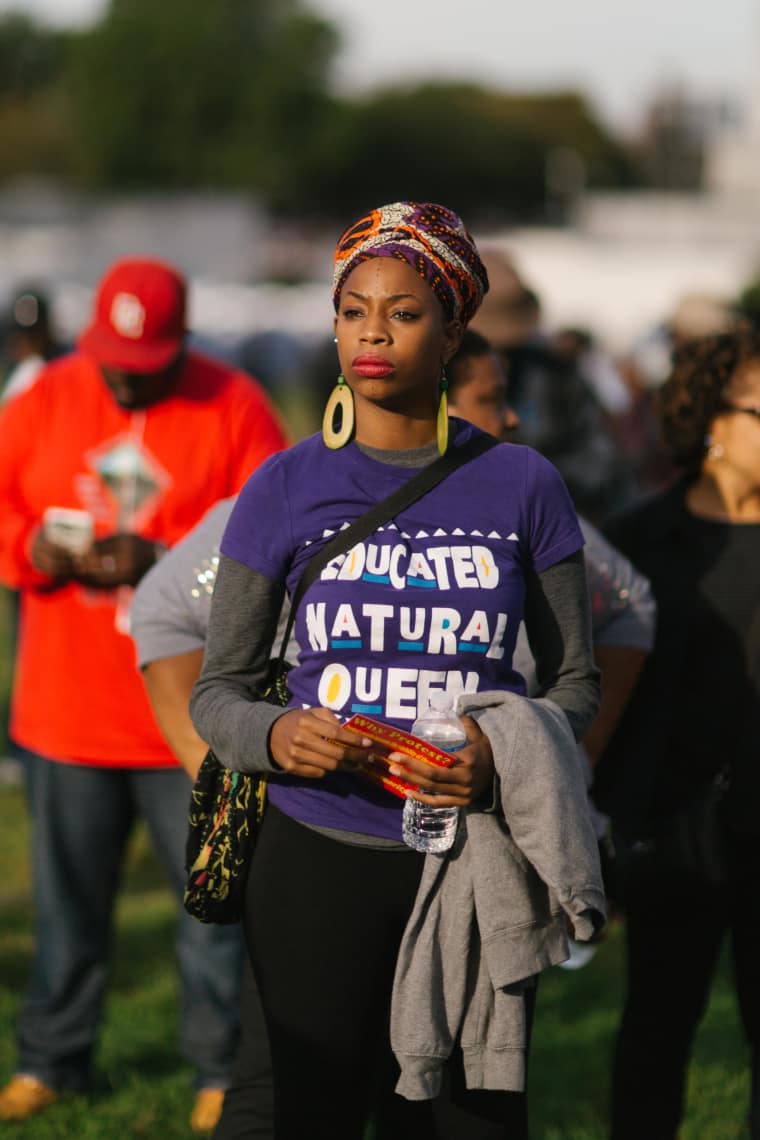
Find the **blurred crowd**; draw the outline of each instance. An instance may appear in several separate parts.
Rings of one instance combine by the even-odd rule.
[[[110,915],[124,839],[137,815],[145,818],[178,898],[183,886],[183,798],[206,750],[182,711],[202,660],[205,629],[165,635],[137,608],[139,660],[157,723],[143,725],[133,647],[123,650],[133,592],[184,539],[196,597],[213,593],[220,529],[247,474],[279,449],[317,431],[339,368],[331,329],[319,343],[273,327],[232,344],[185,330],[184,283],[178,272],[157,262],[126,259],[110,269],[99,286],[91,324],[69,345],[56,328],[53,297],[45,282],[21,282],[6,303],[2,331],[1,434],[5,460],[2,570],[17,625],[19,594],[33,594],[20,631],[13,727],[6,726],[9,761],[25,767],[35,828],[50,831],[48,857],[40,856],[37,907],[44,916],[57,910],[57,953],[38,947],[32,989],[20,1016],[18,1071],[0,1097],[0,1118],[20,1119],[55,1102],[58,1088],[85,1089],[100,1014]],[[753,826],[734,808],[728,873],[687,870],[647,878],[637,857],[651,853],[658,828],[645,829],[630,805],[653,787],[657,819],[669,819],[683,799],[647,765],[629,759],[633,739],[646,756],[666,755],[669,735],[646,737],[640,727],[662,716],[663,666],[690,679],[667,693],[677,731],[701,759],[706,784],[744,778],[744,755],[755,741],[755,588],[737,599],[732,585],[743,565],[754,583],[759,554],[754,476],[724,476],[728,457],[760,452],[760,440],[736,439],[738,431],[759,430],[760,388],[748,370],[759,362],[752,316],[738,301],[696,293],[681,297],[622,354],[609,352],[592,327],[549,327],[539,293],[500,247],[481,249],[491,286],[450,369],[449,410],[500,437],[538,450],[562,475],[584,530],[597,666],[602,669],[603,713],[580,747],[613,911],[628,924],[628,992],[614,1058],[612,1140],[674,1140],[681,1119],[685,1068],[725,931],[731,929],[737,956],[737,993],[754,1060],[750,1134],[760,1138],[760,1001],[754,975],[753,908],[739,903],[754,867]],[[242,949],[238,931],[200,927],[184,915],[176,936],[183,1003],[182,1049],[198,1071],[192,1128],[224,1139],[238,1135],[231,1121],[218,1126],[225,1090],[257,1081],[234,1067]],[[48,448],[70,469],[88,416],[102,427],[103,446],[81,443],[89,474],[78,479],[85,512],[58,501]],[[721,732],[733,765],[709,764],[689,721],[689,694],[705,705],[716,693],[724,710]],[[49,522],[75,532],[89,510],[96,529],[65,554],[48,533],[30,531],[20,498],[43,495],[51,507],[67,508]],[[59,916],[83,904],[50,852],[66,829],[96,927],[84,938],[81,925]],[[87,603],[52,629],[44,576],[54,583],[81,582]],[[50,1051],[51,1007],[74,988],[84,960],[91,974],[56,1030],[69,1043],[57,1070]],[[62,688],[67,639],[75,630],[80,652],[91,655],[88,694]],[[30,754],[84,756],[76,784],[64,785],[62,766],[31,767]],[[50,722],[39,735],[26,690],[55,685]],[[682,536],[671,545],[664,506],[681,492],[684,470]],[[87,868],[95,842],[112,869],[107,886],[89,881]],[[161,799],[172,826],[161,815],[144,775],[163,772]],[[696,434],[686,462],[672,441],[688,422]],[[174,654],[183,661],[184,677],[149,668]],[[184,384],[182,410],[163,402],[176,383]],[[166,418],[153,430],[144,409],[167,406]],[[575,945],[570,965],[583,965],[594,953]],[[112,405],[130,413],[128,428],[111,421]],[[698,624],[702,650],[685,636],[690,620]],[[115,620],[98,604],[106,592],[114,598]],[[530,676],[530,648],[523,643],[520,670]],[[754,803],[756,779],[747,775],[745,803]],[[50,380],[66,376],[69,404]],[[684,542],[696,552],[684,566],[677,561]],[[685,603],[707,595],[711,614]],[[674,767],[681,789],[693,777]],[[620,885],[635,862],[639,879]],[[171,608],[168,592],[155,605]],[[186,770],[166,766],[176,756]],[[729,532],[709,529],[728,520]]]
[[[541,297],[503,250],[489,247],[487,254],[491,287],[472,327],[481,332],[499,352],[508,374],[509,398],[521,421],[515,440],[537,448],[559,468],[580,511],[598,523],[615,511],[664,485],[675,472],[661,441],[656,410],[656,394],[668,375],[673,348],[695,338],[728,331],[754,315],[736,299],[695,292],[678,297],[658,325],[644,329],[624,352],[607,350],[591,326],[550,326],[543,316]],[[257,379],[274,400],[294,441],[316,429],[335,376],[335,355],[330,335],[321,340],[274,327],[237,338],[190,332],[189,344],[229,362]],[[2,327],[0,400],[6,401],[29,386],[42,364],[72,348],[55,328],[55,293],[42,282],[20,285],[6,303]]]
[[[485,249],[491,287],[472,326],[484,335],[500,355],[508,375],[509,399],[521,422],[514,439],[538,449],[560,469],[579,511],[596,523],[665,484],[675,472],[661,441],[656,410],[656,394],[669,373],[673,349],[689,340],[730,330],[753,316],[753,307],[741,299],[696,292],[675,297],[671,311],[663,313],[661,323],[643,329],[625,351],[611,352],[600,340],[592,326],[552,326],[545,319],[540,295],[500,246]],[[189,343],[242,369],[261,383],[278,407],[293,441],[316,429],[335,377],[335,355],[332,341],[275,327],[240,336],[189,333]],[[55,291],[40,281],[20,284],[6,303],[2,325],[0,400],[6,401],[29,386],[44,363],[72,348],[55,328]]]

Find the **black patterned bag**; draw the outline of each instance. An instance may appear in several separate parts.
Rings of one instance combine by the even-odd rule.
[[[228,924],[240,919],[246,871],[248,867],[257,829],[263,814],[265,799],[265,782],[263,778],[233,771],[221,765],[213,753],[209,750],[202,764],[192,791],[186,852],[187,879],[183,899],[184,907],[192,916],[205,923]]]
[[[262,820],[266,801],[266,781],[264,776],[234,771],[222,765],[210,749],[201,765],[191,795],[185,857],[187,876],[183,904],[189,914],[204,923],[229,924],[240,920],[247,872],[258,829]],[[287,685],[288,664],[279,658],[272,661],[265,696],[271,703],[286,707],[290,696]]]

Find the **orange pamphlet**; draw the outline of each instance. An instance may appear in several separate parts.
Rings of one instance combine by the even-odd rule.
[[[452,754],[433,745],[410,733],[361,714],[355,714],[342,726],[384,747],[388,752],[397,751],[437,767],[450,767],[455,758]],[[416,789],[416,784],[388,772],[389,762],[385,753],[370,751],[368,761],[360,770],[361,774],[401,798],[406,798],[408,791]]]

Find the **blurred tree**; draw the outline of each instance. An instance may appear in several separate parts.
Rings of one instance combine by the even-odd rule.
[[[403,199],[442,201],[466,213],[473,203],[488,203],[498,212],[529,207],[542,192],[542,151],[527,129],[503,124],[490,99],[474,86],[426,84],[418,87],[388,89],[355,104],[350,113],[350,130],[344,151],[334,156],[332,168],[323,174],[334,183],[328,200],[344,217],[376,202]]]
[[[269,50],[264,55],[254,76],[247,76],[244,107],[239,117],[238,137],[230,142],[232,162],[237,155],[239,182],[255,187],[275,212],[300,212],[304,198],[313,193],[315,176],[330,159],[330,147],[335,136],[336,117],[340,116],[339,104],[329,92],[329,78],[332,61],[338,47],[338,34],[333,26],[303,11],[295,11],[276,28]],[[258,124],[258,137],[252,138],[252,124]]]
[[[634,144],[649,183],[655,187],[672,191],[695,190],[702,186],[705,155],[705,150],[713,125],[714,108],[692,97],[678,84],[661,90],[646,109],[639,137]]]
[[[71,34],[42,27],[20,12],[11,12],[0,20],[0,179],[19,172],[26,174],[65,175],[69,172],[68,150],[69,130],[65,102],[61,93],[61,82],[66,69]]]
[[[65,47],[70,35],[66,33],[42,27],[21,12],[11,12],[0,19],[0,100],[6,101],[10,98],[22,100],[39,91],[51,87],[60,77],[65,65]]]
[[[78,38],[69,79],[79,138],[76,168],[83,182],[98,186],[243,186],[271,193],[281,177],[281,151],[308,137],[309,126],[319,110],[336,41],[329,25],[301,10],[298,0],[216,0],[189,4],[184,0],[112,0],[100,23]],[[282,133],[284,118],[296,138],[285,140]]]
[[[251,192],[277,215],[339,222],[370,205],[403,197],[445,201],[477,221],[563,220],[583,186],[627,186],[637,182],[636,170],[624,147],[604,128],[582,96],[575,93],[516,95],[459,83],[427,83],[389,88],[353,101],[331,92],[331,66],[339,43],[336,28],[308,11],[308,0],[112,0],[100,20],[90,28],[64,34],[50,31],[19,15],[0,20],[0,177],[18,173],[56,174],[91,189],[186,188],[237,189]]]
[[[590,185],[635,185],[637,173],[621,145],[599,124],[584,99],[575,93],[531,96],[494,92],[469,84],[427,83],[419,86],[392,88],[370,96],[348,108],[341,147],[332,152],[330,164],[322,168],[321,181],[321,208],[345,216],[377,201],[392,201],[400,197],[445,201],[469,216],[530,219],[546,215],[549,156],[562,150],[576,155]]]
[[[67,117],[65,103],[58,92],[42,92],[23,101],[0,99],[0,182],[22,175],[67,180],[71,172],[70,155],[70,135],[71,123]]]

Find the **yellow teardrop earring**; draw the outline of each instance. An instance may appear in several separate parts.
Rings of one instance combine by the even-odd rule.
[[[444,370],[442,370],[439,386],[439,397],[436,426],[437,434],[437,442],[438,450],[441,455],[445,454],[448,446],[449,438],[448,401],[447,393],[448,387],[448,380]]]
[[[324,443],[329,449],[336,450],[346,445],[352,437],[355,419],[353,394],[341,373],[325,407],[322,424],[322,432]],[[339,415],[339,423],[336,424],[336,419]]]

